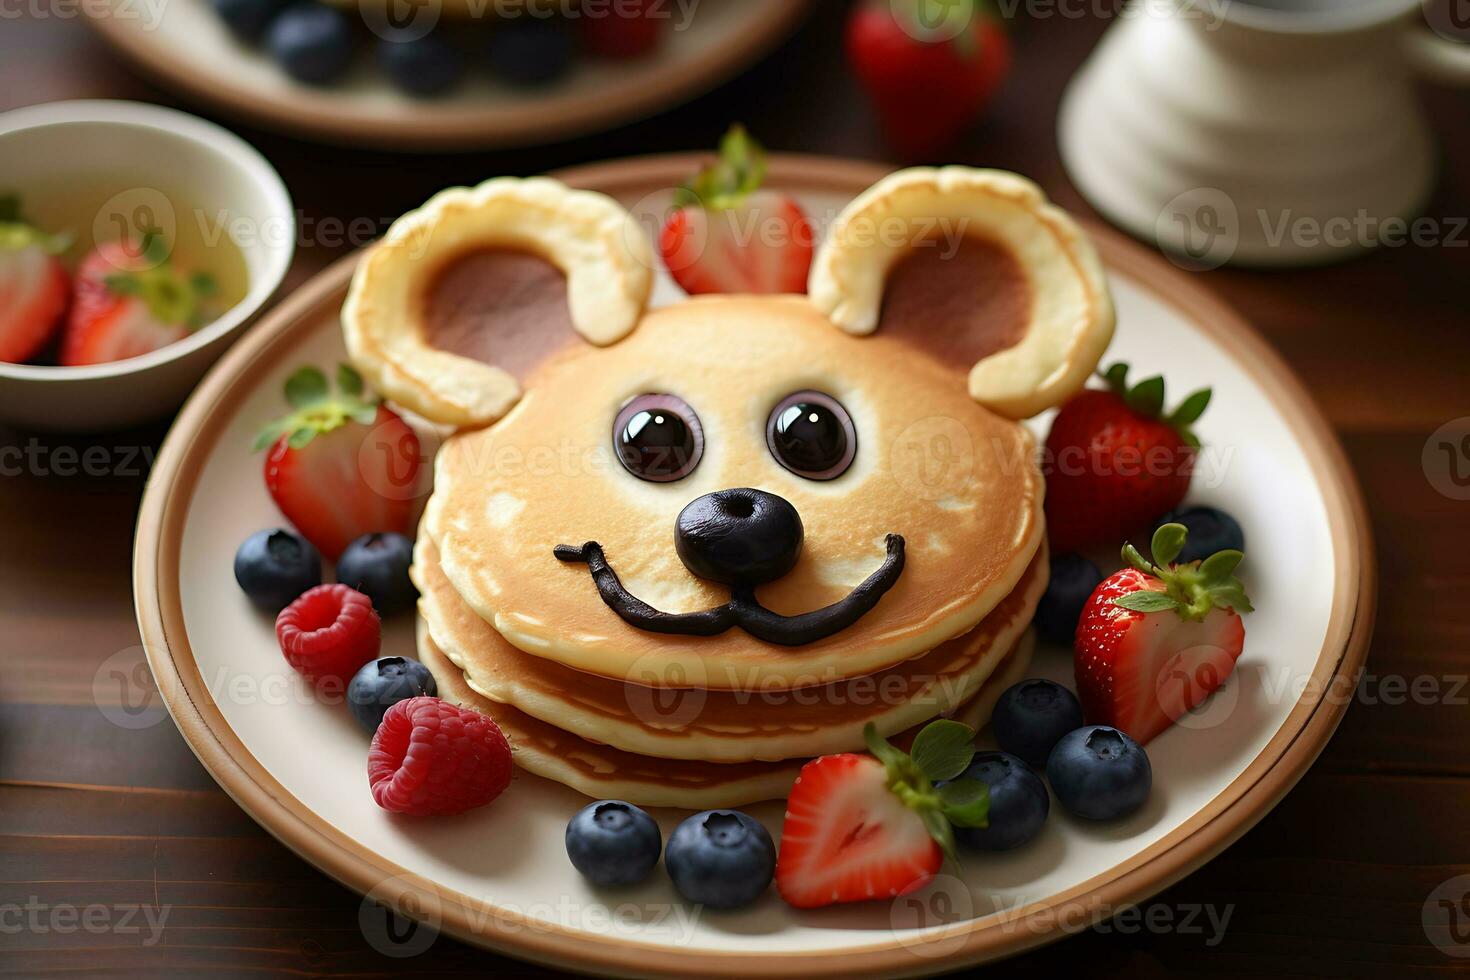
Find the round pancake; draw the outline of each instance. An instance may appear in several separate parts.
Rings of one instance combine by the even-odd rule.
[[[508,643],[461,600],[441,571],[434,543],[422,532],[415,547],[413,578],[421,594],[419,608],[437,648],[464,672],[466,682],[479,694],[590,740],[646,756],[716,762],[773,761],[838,752],[862,744],[862,728],[871,721],[885,737],[949,712],[977,692],[1027,627],[1047,583],[1048,565],[1042,548],[1014,591],[968,634],[944,643],[932,651],[874,675],[809,686],[797,691],[664,689],[615,681],[526,655]]]
[[[558,782],[595,799],[621,799],[642,806],[664,806],[695,810],[743,806],[764,800],[785,798],[805,760],[724,764],[648,758],[585,740],[539,721],[511,707],[490,701],[471,689],[460,672],[435,645],[422,620],[418,630],[419,658],[434,675],[442,698],[492,716],[509,739],[517,765],[530,773]],[[989,681],[953,717],[977,729],[987,722],[997,699],[1005,689],[1025,678],[1034,647],[1029,632],[1021,637]],[[893,741],[905,746],[914,733],[912,729]]]
[[[523,400],[492,428],[453,435],[438,454],[428,521],[446,576],[468,604],[521,651],[617,680],[684,675],[694,687],[746,689],[799,686],[803,678],[864,676],[891,667],[970,630],[1013,589],[1035,556],[1043,535],[1042,482],[1028,432],[973,402],[966,389],[965,364],[950,368],[900,338],[855,338],[835,328],[802,297],[703,297],[649,314],[629,338],[603,350],[576,344],[550,356],[527,375]],[[801,614],[839,600],[880,566],[890,532],[907,539],[906,566],[894,587],[857,623],[823,640],[792,648],[761,642],[737,627],[713,637],[672,636],[636,630],[605,606],[585,566],[557,561],[554,546],[597,540],[625,587],[667,613],[695,611],[727,602],[729,592],[688,572],[674,549],[674,522],[681,508],[700,495],[731,487],[752,487],[778,494],[795,505],[805,526],[805,546],[793,572],[756,590],[759,599],[778,614]],[[677,483],[646,483],[621,468],[610,443],[614,417],[627,400],[649,392],[675,394],[689,402],[702,423],[707,445],[698,468]],[[766,447],[766,418],[785,395],[807,389],[821,390],[844,404],[856,426],[858,451],[850,470],[828,482],[805,480],[779,466]]]

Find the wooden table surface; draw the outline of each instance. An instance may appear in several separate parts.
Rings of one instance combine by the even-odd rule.
[[[1448,974],[1470,965],[1429,942],[1421,915],[1448,893],[1464,928],[1470,904],[1452,878],[1470,872],[1470,686],[1470,615],[1470,504],[1437,492],[1420,463],[1426,441],[1441,424],[1470,415],[1470,233],[1442,246],[1389,248],[1338,266],[1296,272],[1214,271],[1201,277],[1261,330],[1300,374],[1340,434],[1370,505],[1382,576],[1378,624],[1364,682],[1339,731],[1311,772],[1277,809],[1221,857],[1156,898],[1178,921],[1192,907],[1230,914],[1223,938],[1185,929],[1089,931],[1010,962],[1005,974],[1137,977],[1202,974],[1250,976],[1411,976]],[[141,677],[129,578],[133,522],[148,464],[165,426],[100,438],[40,436],[0,429],[0,611],[0,970],[29,976],[52,972],[203,975],[545,973],[441,938],[413,959],[392,959],[373,949],[359,923],[360,900],[296,858],[243,814],[202,769],[165,715],[127,710]],[[339,237],[353,223],[372,234],[443,186],[630,154],[711,147],[730,120],[743,120],[774,149],[885,159],[886,153],[841,61],[842,0],[826,0],[797,36],[743,78],[687,106],[612,134],[511,153],[403,157],[317,147],[236,125],[283,172],[307,230],[289,281],[297,285],[352,245]],[[1018,68],[991,115],[951,154],[955,161],[1011,168],[1034,176],[1064,205],[1091,214],[1062,172],[1055,148],[1054,117],[1062,87],[1106,25],[1079,12],[1112,5],[1062,4],[1017,32]],[[197,107],[136,77],[60,0],[0,9],[0,110],[67,97],[120,97]],[[1470,98],[1447,90],[1424,90],[1444,147],[1443,181],[1428,211],[1449,232],[1470,213]],[[77,466],[92,446],[102,468]]]

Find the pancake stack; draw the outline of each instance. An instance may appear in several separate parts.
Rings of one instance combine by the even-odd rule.
[[[656,260],[644,229],[616,200],[542,178],[501,178],[443,192],[399,221],[359,265],[342,317],[351,359],[380,395],[453,433],[436,454],[434,491],[420,527],[413,574],[421,593],[420,652],[445,696],[491,714],[508,733],[521,767],[594,796],[686,808],[733,806],[785,795],[805,759],[862,748],[865,725],[898,742],[940,715],[983,726],[1002,690],[1025,675],[1031,650],[1027,629],[1048,577],[1040,474],[1033,439],[1020,421],[1060,404],[1083,386],[1112,336],[1115,316],[1100,264],[1084,233],[1029,180],[996,171],[956,167],[900,171],[880,181],[841,211],[814,258],[806,296],[699,296],[651,310]],[[725,575],[679,553],[675,524],[690,502],[734,499],[750,489],[782,500],[803,533],[752,539],[757,551],[792,542],[776,577]],[[779,414],[811,397],[841,422],[843,451],[819,466],[792,460],[774,436]],[[677,423],[677,466],[655,475],[624,453],[633,438],[620,413],[651,403]]]
[[[554,423],[558,436],[602,450],[606,420],[591,418],[586,436],[556,408],[562,395],[599,401],[596,374],[631,372],[639,361],[688,355],[680,370],[697,374],[696,347],[747,379],[725,320],[745,322],[745,340],[768,330],[798,348],[803,337],[826,348],[871,352],[875,362],[904,365],[902,349],[838,334],[804,303],[785,303],[785,315],[751,327],[749,301],[727,299],[698,304],[701,318],[655,312],[632,338],[610,351],[578,351],[549,363],[531,380],[523,404],[497,426],[451,437],[436,460],[435,488],[416,541],[414,579],[420,591],[420,658],[435,673],[441,695],[493,716],[508,734],[521,767],[595,797],[686,808],[734,806],[785,796],[801,765],[815,755],[862,750],[866,724],[900,743],[934,717],[947,716],[981,727],[1002,690],[1024,677],[1032,654],[1029,626],[1048,572],[1040,515],[1040,485],[1024,430],[975,406],[953,375],[910,364],[917,376],[900,385],[879,374],[862,395],[851,381],[844,392],[850,404],[871,403],[859,419],[873,444],[916,424],[908,387],[952,386],[953,399],[930,393],[924,405],[970,433],[965,480],[927,496],[904,489],[896,458],[876,452],[843,480],[821,485],[781,473],[764,452],[708,458],[688,480],[658,487],[588,461],[538,470],[525,462]],[[896,587],[860,622],[828,639],[793,648],[762,643],[737,628],[710,638],[637,631],[604,606],[585,568],[554,560],[556,543],[600,538],[628,587],[654,605],[682,611],[718,603],[723,587],[694,578],[672,553],[672,521],[682,503],[712,487],[749,482],[751,461],[762,467],[763,483],[793,502],[807,522],[807,545],[797,569],[762,592],[763,602],[788,615],[838,599],[877,566],[882,531],[891,527],[909,538],[907,566]],[[722,431],[720,394],[733,418],[751,396],[745,381],[727,392],[723,373],[702,391],[685,381],[713,442]]]

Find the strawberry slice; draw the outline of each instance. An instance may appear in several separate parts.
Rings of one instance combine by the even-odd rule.
[[[1254,609],[1234,571],[1244,556],[1238,550],[1221,551],[1201,561],[1173,565],[1186,541],[1187,530],[1181,524],[1166,524],[1156,531],[1151,546],[1156,565],[1145,560],[1131,544],[1123,547],[1123,558],[1130,566],[1103,580],[1085,605],[1075,637],[1075,671],[1079,696],[1088,722],[1116,727],[1144,745],[1205,700],[1229,678],[1243,649],[1245,632],[1241,615]]]
[[[185,275],[170,262],[168,245],[158,233],[150,230],[136,240],[121,240],[100,245],[83,260],[77,271],[74,302],[63,336],[60,360],[65,365],[99,364],[139,356],[181,340],[212,319],[205,306],[217,290],[213,278],[206,274]]]
[[[397,414],[364,392],[362,378],[346,364],[339,366],[335,397],[322,371],[306,366],[289,377],[284,390],[294,412],[268,426],[256,439],[256,451],[269,447],[264,470],[267,488],[282,513],[325,556],[334,562],[350,542],[366,534],[388,532],[407,534],[411,529],[421,455],[418,436]]]
[[[675,193],[675,206],[658,237],[661,256],[676,281],[688,294],[784,294],[805,292],[815,244],[811,223],[798,203],[787,194],[760,190],[767,172],[765,153],[758,143],[737,124],[722,139],[719,161]]]
[[[69,246],[65,237],[47,235],[21,219],[18,198],[7,196],[0,199],[0,362],[21,363],[33,358],[43,350],[61,328],[70,299],[70,281],[65,267],[57,256]]]
[[[878,736],[872,723],[863,732],[872,756],[849,753],[821,757],[804,765],[789,797],[775,875],[777,889],[788,904],[800,908],[895,897],[923,887],[938,871],[945,856],[954,857],[953,826],[985,828],[989,805],[987,785],[977,779],[955,779],[967,768],[974,754],[974,731],[955,721],[940,719],[923,728],[907,755]]]

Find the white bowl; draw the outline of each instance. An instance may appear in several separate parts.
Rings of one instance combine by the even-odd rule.
[[[211,364],[272,299],[291,264],[297,234],[293,205],[280,176],[257,150],[221,127],[185,113],[135,102],[97,100],[53,103],[0,113],[0,192],[18,191],[26,207],[27,188],[41,187],[43,197],[69,186],[110,193],[108,206],[136,212],[137,207],[173,210],[174,220],[207,222],[212,234],[227,234],[241,251],[246,277],[245,297],[216,320],[178,342],[145,355],[107,364],[73,367],[0,363],[0,421],[31,429],[97,431],[121,428],[155,419],[178,407]],[[96,222],[105,222],[116,215],[97,213]]]

